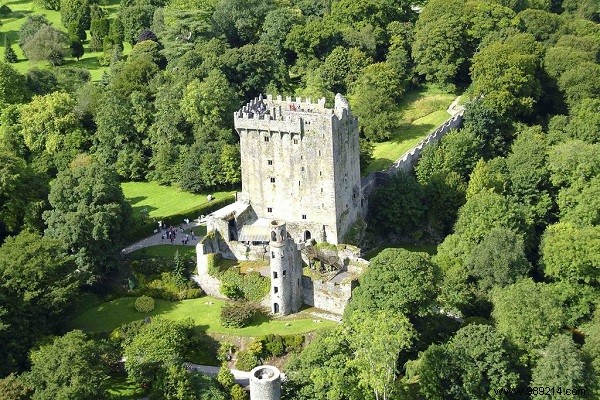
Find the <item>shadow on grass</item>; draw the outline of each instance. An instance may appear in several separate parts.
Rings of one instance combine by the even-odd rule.
[[[127,198],[126,200],[132,205],[136,204],[148,198],[147,196],[139,196],[135,197]]]
[[[13,0],[11,1],[7,1],[4,3],[10,7],[12,5],[26,4],[31,3],[31,0]]]

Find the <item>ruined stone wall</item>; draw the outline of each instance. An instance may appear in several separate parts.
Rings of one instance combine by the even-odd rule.
[[[342,315],[351,297],[351,293],[356,284],[356,281],[336,283],[330,281],[314,280],[307,276],[302,277],[303,300],[305,304],[336,314]]]
[[[220,280],[209,275],[208,270],[207,255],[211,253],[219,253],[218,239],[214,236],[212,237],[206,236],[203,241],[199,242],[196,246],[197,264],[197,275],[195,280],[200,286],[205,293],[211,296],[219,298],[226,298],[220,291],[221,284]]]
[[[342,239],[347,229],[360,213],[360,179],[357,119],[351,116],[347,103],[341,96],[337,96],[334,109],[326,109],[324,99],[314,103],[309,99],[305,100],[267,96],[266,100],[259,97],[234,114],[234,123],[240,138],[242,177],[242,192],[249,198],[257,217],[289,221],[289,233],[297,240],[304,237],[304,231],[309,230],[311,238],[336,243]]]

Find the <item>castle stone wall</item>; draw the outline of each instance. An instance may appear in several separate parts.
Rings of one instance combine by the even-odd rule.
[[[304,239],[307,230],[312,239],[334,243],[341,241],[346,231],[361,213],[358,126],[357,119],[351,116],[348,104],[342,96],[337,95],[333,109],[326,109],[324,99],[314,103],[309,99],[283,100],[280,96],[275,99],[271,96],[254,99],[234,115],[234,123],[240,138],[242,177],[242,191],[259,218],[284,220],[289,223],[289,232],[295,240]]]
[[[332,281],[314,280],[307,276],[302,277],[303,300],[305,304],[336,314],[342,315],[347,304],[351,297],[351,293],[356,281],[348,282],[336,283]]]

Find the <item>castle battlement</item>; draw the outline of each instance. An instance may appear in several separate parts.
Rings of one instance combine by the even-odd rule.
[[[268,94],[265,99],[262,95],[253,99],[233,114],[236,127],[258,130],[262,130],[268,125],[270,131],[302,132],[302,125],[324,120],[342,120],[350,115],[348,102],[340,94],[336,95],[334,108],[325,108],[326,99],[322,98],[314,102],[309,98],[297,97],[293,99],[289,96],[284,99],[281,95],[274,97]]]

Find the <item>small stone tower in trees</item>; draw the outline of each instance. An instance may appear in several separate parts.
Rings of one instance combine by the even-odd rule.
[[[271,282],[271,311],[275,314],[287,315],[299,311],[302,304],[302,289],[301,285],[302,273],[302,262],[300,252],[296,244],[288,234],[286,228],[285,222],[273,220],[270,225],[271,230],[270,235],[270,260]]]

